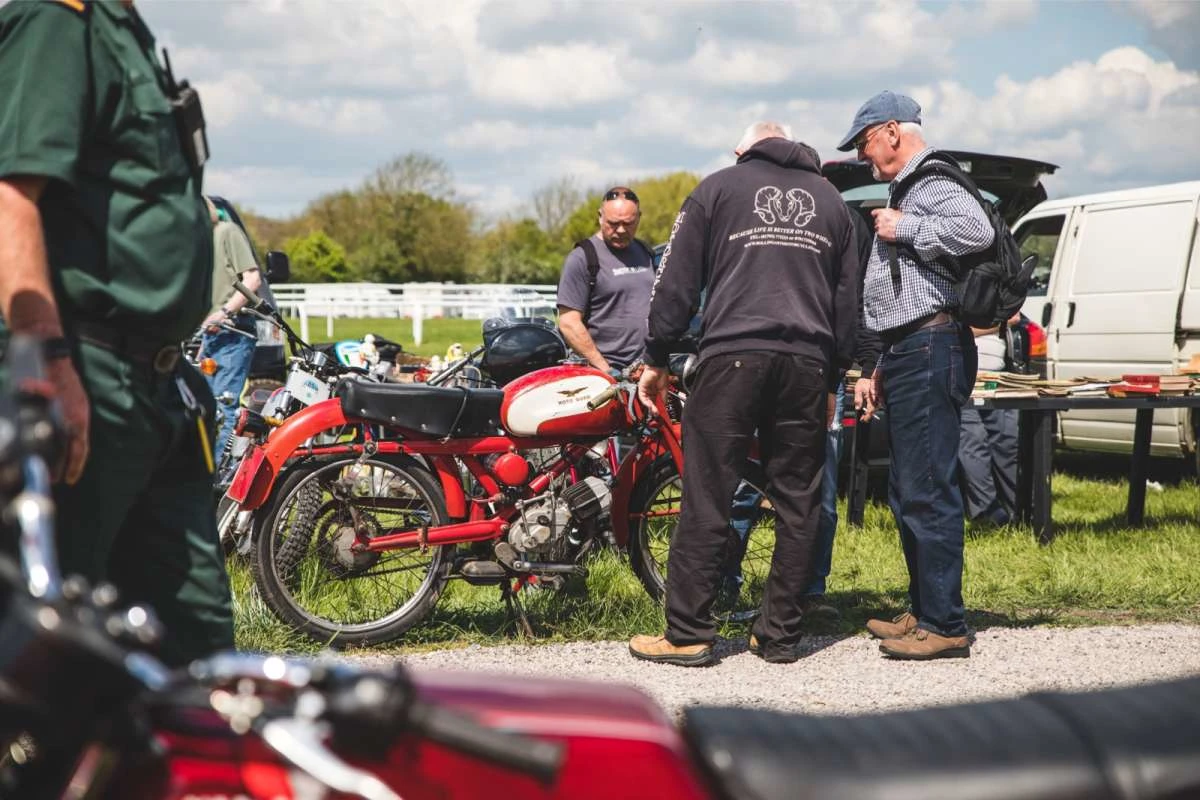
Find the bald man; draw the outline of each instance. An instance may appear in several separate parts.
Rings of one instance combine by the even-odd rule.
[[[559,328],[571,349],[594,367],[601,370],[622,369],[642,358],[650,300],[654,279],[653,252],[635,236],[641,215],[639,199],[631,189],[619,185],[605,192],[598,212],[599,230],[595,235],[578,243],[565,260],[558,288]]]

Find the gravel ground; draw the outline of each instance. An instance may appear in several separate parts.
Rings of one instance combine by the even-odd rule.
[[[402,656],[401,660],[415,669],[462,670],[628,683],[646,692],[672,714],[691,704],[751,706],[829,715],[866,713],[1016,696],[1039,690],[1089,690],[1200,675],[1200,626],[1156,625],[1148,626],[1079,628],[991,629],[979,632],[970,658],[918,663],[882,659],[875,642],[864,635],[846,638],[810,637],[803,658],[790,665],[768,664],[745,650],[745,639],[719,642],[720,664],[701,670],[658,665],[632,659],[624,642],[586,642],[557,645],[493,647],[477,646]],[[361,660],[377,665],[381,659],[371,656]]]

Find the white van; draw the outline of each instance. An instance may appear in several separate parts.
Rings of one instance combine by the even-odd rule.
[[[1197,233],[1200,210],[1200,181],[1044,201],[1019,220],[1013,230],[1023,257],[1036,252],[1040,259],[1023,312],[1047,329],[1047,377],[1119,377],[1125,374],[1166,374],[1187,363],[1200,349],[1200,241]],[[1068,448],[1097,451],[1131,452],[1134,433],[1134,411],[1075,410],[1059,413],[1059,443]],[[1200,414],[1178,409],[1163,409],[1154,413],[1151,455],[1197,458],[1197,431],[1200,427]]]

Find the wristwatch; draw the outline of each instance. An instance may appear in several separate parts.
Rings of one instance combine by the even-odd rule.
[[[42,356],[45,361],[51,361],[66,358],[70,358],[72,351],[70,342],[64,337],[60,336],[44,339],[42,342]]]

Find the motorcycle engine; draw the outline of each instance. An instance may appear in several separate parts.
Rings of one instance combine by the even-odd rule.
[[[595,477],[586,477],[557,494],[547,494],[525,503],[522,514],[513,524],[508,536],[509,543],[518,551],[526,554],[541,553],[544,557],[566,549],[558,546],[565,543],[578,546],[583,540],[575,536],[589,524],[607,513],[611,505],[611,495],[605,481]]]

